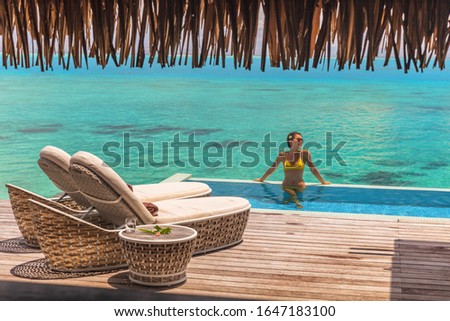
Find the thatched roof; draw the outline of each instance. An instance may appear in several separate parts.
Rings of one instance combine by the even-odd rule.
[[[265,69],[266,60],[270,61],[270,65],[287,69],[307,69],[323,64],[330,68],[330,59],[335,56],[338,70],[354,65],[358,68],[373,69],[374,59],[381,54],[388,60],[393,58],[398,68],[420,70],[431,66],[443,69],[450,42],[450,2],[446,0],[218,0],[0,0],[0,37],[2,41],[2,66],[27,67],[37,64],[44,70],[52,67],[53,56],[67,69],[71,63],[76,67],[85,67],[88,63],[88,57],[95,57],[98,64],[104,66],[111,60],[118,66],[125,64],[136,67],[157,63],[167,67],[186,63],[188,54],[192,56],[192,67],[200,67],[211,62],[224,66],[226,56],[233,55],[235,67],[251,68],[254,55],[261,54],[261,70]]]

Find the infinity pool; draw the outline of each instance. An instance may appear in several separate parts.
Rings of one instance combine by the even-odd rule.
[[[383,67],[384,59],[377,60],[376,72],[354,69],[342,71],[311,70],[307,72],[285,71],[279,68],[268,68],[265,73],[256,68],[250,71],[234,69],[231,57],[225,69],[215,66],[193,69],[189,66],[169,68],[117,68],[112,65],[103,69],[90,60],[90,70],[61,70],[54,61],[54,71],[43,73],[37,68],[3,70],[0,79],[0,184],[11,183],[49,197],[58,192],[36,164],[41,149],[47,145],[53,145],[73,154],[80,150],[91,152],[104,160],[128,182],[135,184],[155,183],[179,172],[188,172],[194,176],[221,179],[253,179],[262,175],[275,159],[289,131],[297,130],[303,134],[305,149],[309,149],[323,177],[335,184],[375,185],[435,188],[450,188],[450,90],[450,72],[433,69],[405,74],[393,66]],[[284,177],[280,167],[270,178],[279,182]],[[305,170],[305,181],[317,182],[309,170]],[[0,188],[0,199],[8,199],[6,188]],[[280,198],[278,187],[272,192]]]
[[[213,190],[213,196],[240,196],[248,199],[253,208],[277,210],[291,210],[344,213],[365,214],[378,214],[396,216],[409,216],[443,218],[450,218],[450,189],[420,189],[371,186],[333,185],[326,186],[320,185],[309,185],[305,191],[298,195],[304,208],[299,210],[294,203],[287,203],[287,195],[283,192],[279,183],[258,183],[250,181],[227,180],[195,179],[195,181],[201,181],[208,184]]]

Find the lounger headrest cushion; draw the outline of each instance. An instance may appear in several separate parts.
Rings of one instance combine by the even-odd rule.
[[[69,172],[70,160],[71,156],[63,150],[53,146],[45,146],[40,152],[40,157],[37,164],[54,184],[58,188],[66,193],[78,204],[84,207],[91,207],[90,203],[78,190],[78,186],[73,180]]]
[[[98,157],[90,153],[82,151],[75,153],[70,160],[70,164],[77,164],[85,167],[107,183],[117,194],[122,196],[123,200],[139,218],[143,222],[147,224],[154,223],[155,220],[135,194],[130,189],[123,179],[110,167]]]
[[[54,163],[59,166],[63,169],[68,172],[68,169],[70,165],[70,161],[71,157],[68,153],[63,150],[53,146],[45,146],[40,152],[40,158],[42,159],[46,159]]]

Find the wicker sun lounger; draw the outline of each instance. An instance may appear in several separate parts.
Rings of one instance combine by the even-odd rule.
[[[105,221],[109,221],[116,225],[123,225],[126,218],[136,218],[139,224],[176,224],[194,228],[198,233],[194,254],[202,253],[231,246],[241,242],[248,218],[250,207],[248,200],[240,197],[209,197],[158,201],[153,203],[159,208],[158,216],[152,216],[142,202],[127,186],[117,173],[92,154],[78,151],[71,159],[69,170],[80,191],[93,205]]]
[[[10,184],[6,184],[8,190],[14,216],[20,231],[25,240],[26,244],[32,247],[39,247],[32,222],[32,217],[33,213],[29,209],[29,199],[35,199],[54,208],[59,208],[66,213],[70,214],[83,215],[83,211],[89,212],[92,208],[91,204],[79,191],[68,170],[70,165],[70,160],[71,156],[63,150],[53,146],[46,146],[41,150],[38,162],[39,166],[49,178],[64,194],[59,198],[46,198],[22,188]],[[138,198],[143,201],[153,201],[177,198],[200,197],[211,195],[211,189],[207,184],[192,182],[174,182],[174,183],[134,185],[133,189]],[[64,205],[61,209],[59,205]]]

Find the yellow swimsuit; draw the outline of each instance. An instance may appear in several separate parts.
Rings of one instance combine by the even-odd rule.
[[[299,157],[299,159],[293,164],[292,164],[286,159],[284,162],[284,170],[303,170],[304,168],[304,164],[301,157]]]
[[[303,170],[304,168],[304,164],[302,160],[301,155],[298,160],[293,164],[291,163],[286,159],[283,164],[284,166],[284,171],[291,170]],[[298,192],[302,192],[304,189],[304,187],[296,186],[291,186],[283,185],[282,188],[284,189],[288,189],[293,190],[298,193]]]

